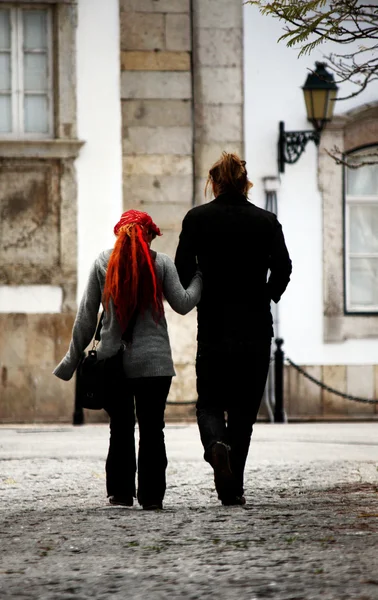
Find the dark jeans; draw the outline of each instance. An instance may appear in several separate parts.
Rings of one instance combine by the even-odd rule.
[[[199,342],[196,363],[198,400],[197,405],[197,419],[202,443],[205,451],[204,457],[211,465],[211,448],[215,442],[221,441],[229,445],[231,468],[234,476],[235,494],[242,495],[244,491],[244,470],[249,448],[253,427],[256,420],[265,387],[270,361],[271,337],[251,343],[237,344],[221,346],[203,345]]]
[[[126,394],[106,408],[110,418],[110,441],[108,455],[106,463],[106,474],[107,494],[131,498],[136,495],[135,483],[136,461],[134,433],[135,425],[135,412],[138,420],[139,430],[138,475],[138,500],[140,504],[153,504],[162,502],[165,493],[166,485],[165,473],[167,464],[164,436],[164,413],[167,398],[171,384],[172,377],[163,376],[159,377],[151,377],[128,379]]]

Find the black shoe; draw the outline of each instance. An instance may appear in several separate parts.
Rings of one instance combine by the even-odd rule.
[[[222,501],[222,505],[227,506],[232,506],[236,505],[243,506],[246,504],[246,500],[244,496],[232,496],[234,497],[223,498]]]
[[[111,505],[115,505],[131,507],[133,506],[133,498],[131,497],[114,496],[110,496],[109,498],[109,502]]]
[[[218,498],[221,500],[235,496],[232,492],[234,483],[233,477],[230,465],[229,454],[229,448],[224,442],[216,442],[211,449],[211,463],[214,470],[214,478],[216,490],[218,494]]]
[[[161,502],[160,503],[156,503],[144,504],[142,506],[143,510],[151,510],[149,511],[156,510],[162,510],[163,508],[163,506]]]

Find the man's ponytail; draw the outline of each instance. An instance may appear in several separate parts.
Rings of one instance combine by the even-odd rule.
[[[218,194],[228,192],[234,192],[236,191],[244,195],[247,195],[249,190],[253,185],[248,179],[245,161],[240,159],[238,155],[234,153],[223,152],[221,157],[210,169],[205,188],[205,196],[210,185],[213,186],[214,191],[216,190]]]

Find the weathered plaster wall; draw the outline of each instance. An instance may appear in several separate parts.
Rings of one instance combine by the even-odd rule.
[[[62,288],[61,314],[41,314],[15,313],[15,307],[8,304],[10,296],[2,298],[8,305],[2,308],[0,319],[0,371],[1,375],[0,394],[0,421],[69,420],[72,409],[72,384],[65,385],[51,375],[51,371],[67,346],[76,306],[77,262],[77,193],[74,161],[78,154],[81,145],[76,136],[76,44],[76,6],[74,2],[55,5],[56,34],[54,44],[56,55],[54,76],[55,98],[55,138],[50,140],[9,141],[0,139],[0,286],[49,285]]]
[[[60,313],[62,306],[62,289],[60,286],[44,285],[14,285],[10,286],[4,285],[0,285],[0,313],[9,313],[9,305],[13,308],[12,312],[19,313]]]
[[[76,305],[76,201],[76,181],[71,160],[3,159],[0,172],[0,284],[5,285],[48,284],[61,286],[63,293],[62,312],[74,310]]]
[[[74,381],[66,382],[59,380],[51,374],[53,367],[65,352],[70,339],[74,314],[41,314],[37,315],[12,313],[14,314],[0,314],[0,422],[53,422],[57,421],[70,422],[73,410],[73,399]]]

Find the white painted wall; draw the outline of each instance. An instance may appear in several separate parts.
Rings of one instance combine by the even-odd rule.
[[[286,165],[286,172],[281,175],[281,185],[278,194],[278,216],[283,228],[293,263],[292,280],[279,305],[279,331],[285,342],[285,353],[295,362],[303,364],[373,364],[377,362],[378,352],[378,339],[362,340],[350,340],[343,343],[323,344],[322,255],[322,223],[321,198],[317,184],[317,152],[314,144],[310,142],[298,163],[294,165]],[[324,45],[309,56],[298,58],[296,50],[288,49],[284,42],[276,42],[284,30],[278,20],[260,14],[257,8],[246,4],[244,8],[245,128],[247,166],[250,178],[255,184],[250,197],[255,204],[264,207],[265,201],[262,181],[263,176],[278,175],[277,157],[278,123],[283,120],[287,130],[312,129],[307,120],[302,90],[309,68],[314,68],[315,62],[331,51],[337,51],[338,47],[330,44]],[[376,100],[378,93],[378,82],[374,82],[357,98],[336,103],[335,114],[340,114],[357,106]],[[344,84],[341,91],[344,96],[352,89],[349,84]]]
[[[43,285],[7,286],[8,285],[0,286],[0,313],[61,313],[63,294],[62,288],[57,286]]]
[[[120,79],[119,0],[79,0],[78,13],[77,48],[78,138],[86,142],[76,162],[78,182],[78,299],[80,299],[85,286],[90,266],[100,251],[113,246],[114,242],[113,227],[118,220],[122,211],[122,157],[121,134]]]

